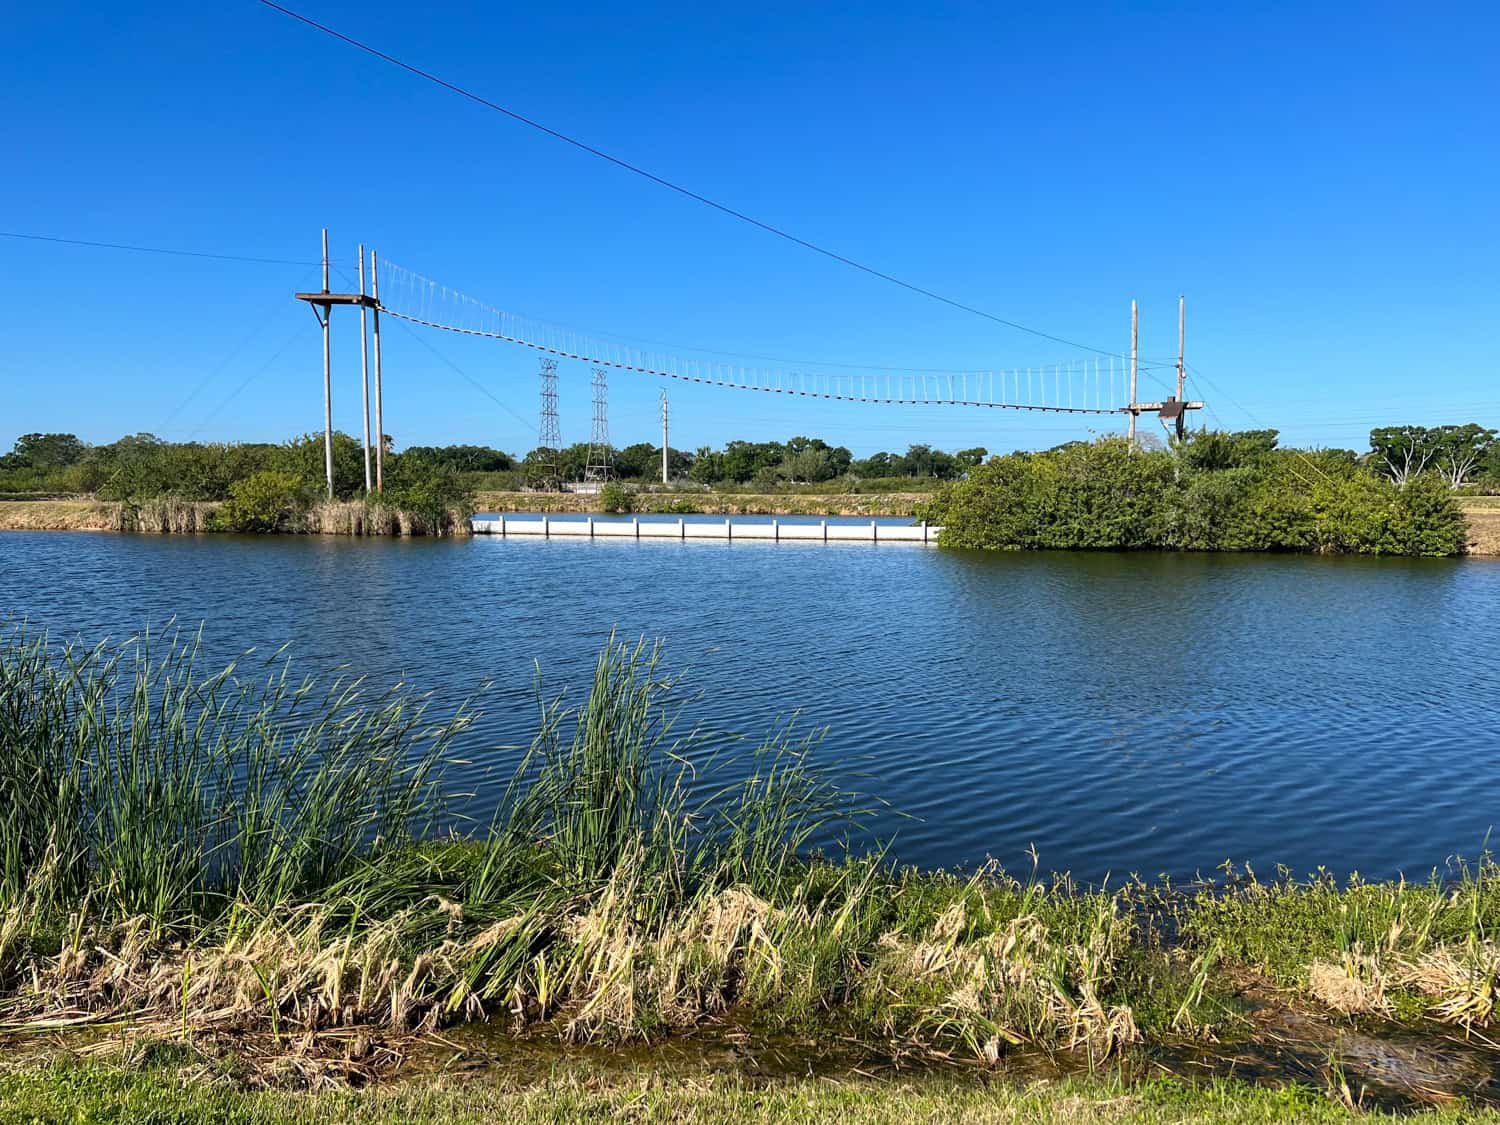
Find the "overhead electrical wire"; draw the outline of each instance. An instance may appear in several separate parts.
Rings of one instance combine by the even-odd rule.
[[[143,253],[248,263],[303,266],[318,265],[315,261],[270,258],[197,251],[160,247],[85,240],[30,233],[0,231],[0,237],[22,240]]]
[[[949,306],[1030,335],[1102,355],[1114,355],[1116,351],[1085,344],[1010,320],[880,270],[720,202],[542,123],[437,75],[407,62],[272,0],[257,0],[262,5],[402,70],[644,179],[765,232],[863,273]]]

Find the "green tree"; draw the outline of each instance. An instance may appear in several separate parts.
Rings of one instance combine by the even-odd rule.
[[[645,442],[626,446],[615,455],[614,466],[617,475],[622,479],[639,479],[660,476],[660,448]]]
[[[697,449],[688,477],[694,482],[704,484],[713,484],[727,479],[723,454],[707,446]]]
[[[423,446],[412,446],[403,451],[403,455],[464,472],[503,472],[515,469],[515,461],[510,455],[500,450],[477,445],[452,445],[443,447]]]
[[[788,480],[794,483],[813,483],[822,482],[832,479],[835,475],[827,449],[805,447],[796,452],[788,452],[781,466]]]
[[[15,467],[27,467],[39,469],[52,469],[70,466],[82,460],[88,447],[75,435],[70,433],[32,433],[23,435],[16,440],[10,457]]]
[[[1374,464],[1400,487],[1427,469],[1440,454],[1440,432],[1425,426],[1406,425],[1374,428],[1369,435]]]
[[[1465,485],[1486,460],[1495,444],[1496,430],[1484,428],[1474,422],[1463,425],[1446,425],[1438,428],[1436,441],[1437,449],[1434,459],[1434,468],[1453,490]]]
[[[268,467],[297,475],[315,489],[326,488],[326,476],[324,435],[320,433],[307,433],[280,446]],[[340,431],[335,431],[333,438],[333,488],[335,498],[348,499],[363,494],[365,481],[363,448],[360,441]]]
[[[526,487],[554,491],[560,487],[564,478],[560,470],[560,452],[539,447],[527,453],[520,466]]]
[[[605,513],[619,514],[628,513],[633,510],[633,500],[629,492],[617,481],[609,481],[601,489],[598,495],[598,500],[601,508]]]
[[[1180,455],[1185,465],[1204,470],[1217,471],[1253,465],[1276,448],[1279,434],[1277,430],[1262,430],[1233,432],[1202,429],[1191,433],[1179,447]]]
[[[465,518],[473,512],[474,494],[466,485],[464,476],[453,468],[399,454],[387,460],[385,490],[381,499],[383,503],[416,517],[420,525],[416,530],[439,535],[456,519]]]

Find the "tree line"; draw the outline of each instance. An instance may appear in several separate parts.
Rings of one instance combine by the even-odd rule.
[[[820,438],[796,436],[784,442],[732,440],[722,447],[702,446],[692,451],[669,449],[668,478],[709,486],[728,484],[773,487],[783,484],[818,484],[843,479],[870,480],[890,478],[953,480],[984,459],[988,451],[978,447],[951,453],[923,444],[910,444],[905,453],[881,452],[855,459],[848,447],[832,445]],[[648,443],[636,443],[610,452],[611,476],[622,481],[661,479],[661,447]],[[582,480],[591,448],[588,443],[575,443],[554,455],[559,476],[565,482]],[[552,452],[536,448],[521,461],[521,470],[529,483],[544,477],[554,460]]]
[[[308,435],[285,445],[262,443],[170,443],[148,433],[130,435],[105,445],[89,446],[71,433],[37,433],[20,436],[10,454],[0,455],[0,493],[99,493],[110,499],[155,487],[170,494],[217,500],[226,492],[228,482],[248,471],[295,462],[291,471],[317,467],[321,479],[321,435]],[[956,480],[984,460],[988,451],[979,446],[950,453],[925,443],[911,443],[904,452],[883,451],[855,459],[849,449],[814,437],[796,436],[784,441],[730,441],[721,447],[702,446],[693,451],[672,448],[668,452],[669,480],[704,485],[751,485],[772,488],[784,484],[817,484],[845,480]],[[589,443],[575,443],[555,452],[536,448],[522,457],[481,445],[411,446],[395,456],[408,465],[420,464],[461,474],[489,474],[489,487],[539,487],[553,477],[564,483],[583,481],[591,450]],[[611,477],[625,482],[660,480],[662,447],[643,442],[607,450]],[[340,434],[335,465],[336,493],[344,489],[346,471],[355,471],[362,487],[362,461],[358,443]]]
[[[71,434],[27,434],[18,439],[10,453],[0,457],[0,494],[88,494],[129,504],[156,498],[222,502],[221,517],[226,530],[271,531],[327,496],[323,434],[305,434],[283,443],[175,443],[141,432],[104,445],[89,446]],[[450,510],[467,508],[473,499],[469,479],[448,461],[474,455],[485,463],[478,447],[448,447],[455,452],[438,456],[420,449],[384,453],[384,491],[380,502],[440,525]],[[364,457],[360,441],[339,431],[333,441],[333,498],[347,501],[364,495]]]
[[[109,444],[89,445],[70,433],[32,433],[18,437],[10,454],[0,455],[0,494],[97,494],[105,498],[168,494],[195,499],[224,499],[232,482],[262,469],[300,476],[311,487],[323,482],[322,435],[308,434],[285,443],[172,443],[148,433],[129,435]],[[721,447],[668,450],[669,478],[701,485],[743,485],[824,484],[840,481],[958,481],[968,476],[990,456],[982,446],[950,452],[923,443],[910,444],[904,452],[884,451],[856,459],[849,449],[813,437],[797,436],[784,441],[730,441]],[[1471,423],[1463,425],[1378,427],[1371,431],[1369,452],[1323,451],[1319,454],[1358,463],[1400,485],[1421,476],[1435,476],[1454,489],[1473,486],[1500,489],[1500,445],[1494,429]],[[412,446],[397,454],[386,436],[387,477],[451,490],[462,484],[500,488],[541,485],[554,471],[561,482],[582,481],[589,458],[589,443],[576,443],[556,452],[536,449],[521,457],[482,445]],[[1173,453],[1193,468],[1222,470],[1278,448],[1276,430],[1231,432],[1199,431]],[[612,477],[625,482],[660,479],[661,447],[645,441],[608,451]],[[357,440],[339,433],[335,442],[335,494],[348,497],[363,489],[363,457]]]

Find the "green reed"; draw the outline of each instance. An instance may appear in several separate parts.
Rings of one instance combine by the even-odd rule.
[[[409,688],[374,691],[356,678],[297,679],[284,652],[205,669],[197,639],[173,634],[83,649],[14,630],[0,638],[0,1026],[47,1026],[55,1018],[142,1018],[186,1036],[223,1023],[272,1029],[275,1041],[363,1022],[404,1029],[497,1015],[587,1038],[670,1032],[735,1006],[770,1024],[841,1028],[913,1049],[993,1059],[1019,1042],[1111,1052],[1138,1042],[1242,1034],[1230,968],[1261,974],[1345,1012],[1435,1017],[1468,1027],[1489,1026],[1500,1007],[1499,881],[1488,857],[1455,885],[1248,882],[1186,895],[1137,883],[1098,892],[987,868],[968,877],[895,869],[876,845],[860,856],[844,841],[866,839],[875,805],[843,789],[815,759],[816,740],[785,724],[758,740],[735,740],[689,723],[692,700],[663,665],[660,645],[607,643],[577,704],[540,694],[536,737],[511,770],[498,776],[494,815],[475,825],[444,778],[455,740],[473,721],[467,706],[439,721]]]
[[[11,632],[0,645],[0,907],[25,899],[35,907],[71,910],[86,902],[105,915],[145,915],[157,927],[217,914],[231,900],[266,906],[318,890],[371,851],[396,849],[430,832],[443,803],[437,773],[449,741],[468,721],[462,713],[442,725],[429,722],[423,701],[400,689],[371,694],[358,679],[294,680],[287,660],[242,659],[213,672],[202,669],[197,638],[140,636],[123,645],[82,648]]]

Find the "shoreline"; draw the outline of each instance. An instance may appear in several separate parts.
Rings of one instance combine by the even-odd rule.
[[[180,501],[170,498],[146,501],[139,505],[85,498],[51,500],[0,500],[0,531],[73,531],[127,534],[224,534],[209,525],[221,503],[210,501]],[[377,537],[404,537],[430,534],[422,517],[397,509],[368,505],[360,500],[320,503],[299,517],[308,525],[301,528],[248,534],[285,535],[314,534]],[[467,516],[457,511],[447,513],[451,524],[442,537],[467,537],[472,534]]]
[[[908,518],[926,497],[921,494],[819,495],[632,493],[633,512],[638,515],[674,515],[678,514]],[[122,502],[80,498],[52,500],[0,500],[0,531],[78,531],[153,534],[202,533],[202,520],[219,505],[209,502],[176,504],[174,514],[130,528],[124,526],[126,506]],[[593,495],[571,493],[560,494],[480,492],[476,498],[476,512],[556,514],[605,514]],[[1500,558],[1500,505],[1459,505],[1470,526],[1469,549],[1464,558]],[[372,530],[353,510],[364,506],[357,501],[340,504],[334,518],[318,530],[284,534],[407,535],[399,518],[390,525],[391,530]],[[451,535],[468,538],[472,533],[467,519],[457,521]]]
[[[663,1072],[658,1095],[686,1099],[707,1080],[756,1084],[740,1097],[741,1119],[767,1088],[820,1096],[883,1076],[982,1108],[1025,1093],[1044,1109],[1093,1081],[1086,1097],[1146,1098],[1165,1081],[1179,1106],[1205,1081],[1231,1108],[1271,1096],[1303,1105],[1499,1107],[1500,865],[1490,854],[1415,883],[1229,868],[1213,882],[1139,881],[1092,888],[1039,867],[1013,875],[993,863],[968,873],[901,866],[872,851],[812,851],[814,836],[860,833],[873,805],[836,785],[795,740],[773,731],[733,758],[708,758],[675,738],[679,715],[659,647],[613,641],[600,652],[588,697],[537,718],[538,756],[520,760],[488,825],[460,838],[434,828],[455,790],[445,772],[470,711],[421,718],[421,697],[405,687],[359,694],[275,675],[255,686],[200,664],[194,643],[171,640],[130,665],[116,658],[136,641],[78,654],[22,632],[0,647],[0,702],[15,721],[0,763],[0,792],[34,792],[0,810],[0,1050],[0,1106],[100,1082],[152,1100],[151,1075],[190,1098],[247,1096],[247,1089],[428,1089],[441,1076],[534,1092],[539,1115],[560,1104],[549,1076],[576,1069],[607,1089],[617,1067]],[[900,1119],[889,1087],[874,1085],[852,1107],[876,1120]],[[630,1078],[604,1112],[636,1105]],[[797,1117],[836,1114],[838,1098]]]

